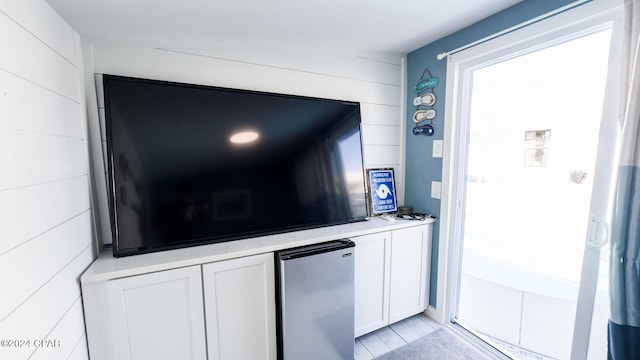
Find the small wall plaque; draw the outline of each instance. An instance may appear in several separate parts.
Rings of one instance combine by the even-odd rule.
[[[380,215],[388,213],[397,212],[397,207],[394,176],[394,170],[390,168],[388,169],[367,169],[367,182],[369,193],[371,215]]]

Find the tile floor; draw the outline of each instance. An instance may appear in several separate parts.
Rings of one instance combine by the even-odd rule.
[[[370,360],[420,338],[437,330],[442,326],[424,314],[419,314],[402,321],[392,324],[386,327],[360,337],[356,339],[355,346],[355,360]]]

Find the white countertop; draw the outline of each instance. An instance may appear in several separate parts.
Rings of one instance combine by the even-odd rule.
[[[416,226],[434,223],[434,219],[428,218],[424,221],[408,220],[398,220],[389,221],[376,217],[366,221],[285,233],[184,248],[118,258],[113,258],[111,249],[105,249],[96,260],[85,272],[81,277],[81,282],[85,284],[153,272],[195,265],[270,252],[327,241]]]

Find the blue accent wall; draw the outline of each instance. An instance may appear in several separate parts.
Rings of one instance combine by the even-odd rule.
[[[405,205],[413,207],[414,211],[432,214],[440,217],[440,200],[430,198],[431,181],[442,181],[442,158],[432,158],[433,140],[443,140],[443,122],[445,106],[446,82],[446,59],[436,60],[436,54],[454,49],[542,15],[575,2],[575,0],[526,0],[518,4],[455,33],[407,54],[407,109],[406,162]],[[438,78],[439,82],[434,91],[436,102],[433,108],[438,113],[433,121],[435,131],[434,136],[412,135],[414,124],[412,117],[415,110],[412,99],[416,96],[415,85],[420,79],[425,68],[428,68],[433,76]],[[440,224],[437,220],[433,228],[433,239],[429,304],[436,307],[436,299]]]

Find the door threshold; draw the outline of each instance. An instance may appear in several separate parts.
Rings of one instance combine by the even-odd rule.
[[[496,360],[518,360],[519,358],[515,355],[500,347],[493,339],[474,330],[457,321],[453,321],[445,325],[445,326],[464,339],[468,341],[484,354]]]
[[[489,336],[485,335],[458,321],[452,321],[447,327],[476,346],[480,350],[485,354],[497,360],[526,360],[530,359],[553,360],[553,358],[537,353],[507,342],[495,339]],[[508,346],[515,348],[516,353],[507,349]]]

